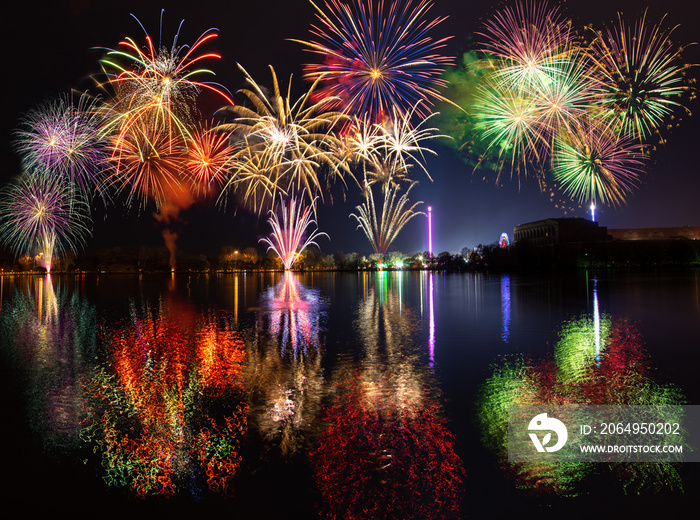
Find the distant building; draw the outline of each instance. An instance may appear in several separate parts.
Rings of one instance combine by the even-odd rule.
[[[612,239],[606,227],[599,226],[597,222],[578,217],[569,218],[552,218],[518,225],[514,229],[514,243],[526,243],[534,245],[552,245],[562,243],[608,241]]]
[[[646,228],[626,229],[610,229],[609,232],[614,240],[629,240],[633,241],[644,240],[700,240],[700,226],[684,226],[682,227]]]

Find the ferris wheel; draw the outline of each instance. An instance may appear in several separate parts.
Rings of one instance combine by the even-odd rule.
[[[508,234],[504,232],[504,233],[501,234],[499,242],[500,247],[503,248],[509,247],[510,243],[509,239]]]

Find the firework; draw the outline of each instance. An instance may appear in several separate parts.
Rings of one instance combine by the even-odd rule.
[[[15,182],[8,185],[3,190],[0,207],[0,240],[18,256],[25,253],[33,254],[38,253],[47,270],[50,271],[54,253],[63,250],[76,250],[79,246],[84,245],[85,237],[90,234],[90,220],[88,204],[68,185],[56,178],[40,174],[27,172],[20,176]]]
[[[673,29],[667,30],[662,28],[663,20],[655,25],[647,24],[646,13],[634,26],[627,26],[620,15],[618,28],[598,32],[590,48],[590,55],[596,66],[596,78],[595,93],[600,107],[608,117],[617,121],[620,131],[644,139],[654,132],[673,111],[682,104],[677,99],[690,88],[684,80],[686,66],[679,60],[682,48],[674,46],[670,39]]]
[[[323,184],[318,170],[324,169],[332,178],[349,173],[342,160],[333,152],[340,147],[337,137],[329,132],[345,118],[340,113],[328,110],[332,100],[326,99],[319,102],[311,102],[314,85],[295,102],[290,101],[291,80],[285,97],[281,92],[275,71],[271,66],[273,89],[268,95],[241,66],[251,88],[239,91],[253,107],[234,105],[223,107],[220,112],[230,117],[231,121],[218,126],[216,130],[230,133],[233,141],[239,143],[239,152],[235,154],[231,177],[226,187],[240,188],[243,184],[247,199],[253,193],[262,199],[252,198],[252,204],[256,209],[261,209],[276,199],[278,193],[289,193],[292,189],[303,190],[311,197],[322,196]]]
[[[107,185],[119,192],[128,192],[127,199],[129,206],[139,199],[143,205],[149,200],[153,200],[159,209],[166,204],[172,191],[182,189],[183,172],[182,174],[183,158],[186,151],[184,140],[177,134],[170,136],[166,133],[155,131],[144,122],[132,126],[129,133],[112,138],[112,154],[111,159],[114,165],[114,170],[106,180]]]
[[[506,7],[485,24],[484,32],[479,34],[485,39],[481,51],[498,58],[500,63],[497,73],[500,82],[506,84],[507,88],[528,89],[548,83],[550,78],[556,73],[560,59],[567,59],[564,50],[573,42],[574,36],[570,21],[564,18],[556,7],[552,8],[545,2],[536,2],[528,0],[511,7]]]
[[[386,154],[388,159],[399,164],[403,170],[407,170],[411,164],[419,165],[431,181],[433,181],[424,165],[425,153],[437,155],[434,151],[422,145],[423,141],[447,136],[436,134],[437,128],[428,128],[422,127],[435,113],[421,119],[417,125],[412,125],[411,120],[420,103],[417,103],[409,112],[400,113],[396,108],[392,108],[393,116],[390,121],[382,143],[378,147]]]
[[[447,136],[436,134],[437,128],[424,128],[425,123],[436,114],[432,114],[420,120],[418,124],[412,125],[411,121],[418,105],[405,114],[393,108],[392,117],[381,124],[371,123],[366,114],[363,119],[354,118],[351,124],[344,129],[340,138],[342,148],[337,151],[350,165],[361,164],[364,172],[364,181],[371,184],[376,182],[386,185],[396,186],[405,181],[410,181],[408,174],[413,166],[418,165],[432,182],[424,162],[426,154],[437,155],[434,151],[424,146],[423,141]]]
[[[236,147],[229,143],[229,137],[227,133],[219,132],[212,128],[202,127],[193,134],[193,139],[184,158],[184,169],[189,176],[198,194],[207,195],[219,190],[226,184],[228,171],[232,165]]]
[[[317,11],[317,24],[312,26],[311,33],[314,38],[309,41],[297,41],[307,47],[308,51],[321,57],[322,63],[305,65],[306,77],[323,83],[322,96],[340,98],[345,112],[349,114],[368,113],[372,121],[378,122],[395,106],[401,111],[409,111],[420,99],[429,102],[444,99],[437,90],[446,84],[440,77],[446,66],[452,64],[453,58],[439,54],[449,38],[434,39],[429,35],[446,17],[430,18],[428,14],[433,2],[429,0],[402,0],[386,3],[382,0],[355,0],[350,3],[343,3],[338,0],[327,0],[325,11],[312,2]]]
[[[494,152],[499,159],[510,158],[511,168],[515,167],[516,163],[538,162],[541,157],[546,157],[548,146],[546,136],[542,134],[539,119],[538,107],[535,100],[518,92],[503,88],[499,85],[494,83],[485,83],[479,90],[475,106],[478,116],[475,128],[480,131],[481,137],[486,143],[486,150]]]
[[[126,139],[131,132],[141,132],[141,127],[145,125],[172,138],[177,135],[188,142],[191,138],[192,121],[197,117],[196,100],[202,92],[211,92],[228,103],[233,103],[224,88],[214,83],[195,79],[205,75],[215,75],[210,69],[199,68],[202,61],[222,58],[218,53],[201,53],[203,45],[218,36],[214,29],[207,30],[191,45],[178,45],[179,29],[170,48],[154,45],[152,38],[145,30],[145,45],[141,48],[134,39],[128,37],[121,41],[118,49],[107,49],[107,55],[100,61],[107,80],[99,85],[105,89],[110,88],[113,94],[105,106],[106,122],[104,132],[118,136],[117,140]]]
[[[314,240],[319,236],[329,236],[325,233],[315,230],[305,238],[307,228],[312,224],[317,223],[312,218],[312,207],[314,200],[311,205],[305,206],[298,201],[293,194],[289,198],[289,206],[280,196],[281,215],[271,209],[269,222],[273,230],[270,238],[264,238],[259,241],[269,244],[268,251],[273,250],[283,262],[286,271],[291,268],[304,249],[312,245],[318,246]],[[300,200],[304,197],[303,192]]]
[[[520,166],[536,165],[543,166],[548,160],[554,138],[561,132],[571,132],[576,130],[580,118],[587,114],[592,103],[590,71],[591,65],[577,44],[570,20],[565,19],[556,8],[550,8],[547,4],[527,1],[505,9],[488,22],[482,35],[485,39],[481,49],[489,56],[484,61],[483,69],[488,71],[476,92],[475,112],[477,116],[476,128],[480,131],[489,151],[503,161],[510,160],[511,169],[520,171]],[[543,181],[540,169],[539,180]]]
[[[99,136],[102,120],[99,114],[100,100],[83,93],[76,100],[73,95],[65,95],[47,101],[28,112],[19,120],[19,127],[14,136],[14,147],[20,156],[25,169],[44,172],[48,175],[57,177],[88,197],[95,193],[95,188],[101,184],[108,154],[106,144]]]
[[[562,185],[566,194],[580,202],[599,201],[605,204],[619,205],[624,202],[625,196],[638,182],[644,162],[644,156],[641,145],[628,136],[622,135],[615,131],[611,124],[590,122],[582,127],[581,131],[571,134],[563,135],[556,139],[553,156],[552,167],[555,180]]]
[[[415,209],[422,201],[414,203],[411,207],[407,207],[408,202],[408,195],[413,186],[418,183],[413,182],[402,196],[398,197],[398,187],[385,186],[382,190],[384,200],[380,218],[378,220],[372,189],[368,184],[365,190],[365,202],[356,207],[358,214],[349,215],[358,221],[358,229],[362,230],[370,242],[375,252],[382,255],[386,253],[389,247],[403,227],[415,216],[425,214],[421,212],[416,212]]]
[[[672,30],[664,30],[660,25],[646,25],[646,15],[632,28],[626,26],[620,17],[619,30],[596,31],[596,39],[585,49],[570,22],[545,3],[526,1],[501,11],[484,27],[481,51],[486,54],[479,70],[484,71],[474,92],[473,125],[486,149],[478,162],[494,160],[500,176],[503,165],[510,161],[511,172],[535,172],[542,189],[547,186],[546,172],[551,169],[555,181],[563,187],[566,194],[579,202],[598,201],[614,205],[624,203],[627,194],[637,185],[644,161],[644,140],[657,130],[680,105],[679,97],[691,88],[684,80],[686,66],[680,63],[681,48],[676,48],[669,39]]]

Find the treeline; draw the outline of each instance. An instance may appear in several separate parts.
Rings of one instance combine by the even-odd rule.
[[[480,246],[469,255],[468,269],[475,271],[510,272],[527,271],[549,272],[579,269],[602,269],[619,268],[700,267],[700,241],[690,240],[626,241],[615,240],[600,242],[583,242],[538,246],[525,243],[518,243],[503,249],[496,244]]]
[[[350,271],[366,269],[433,269],[447,271],[492,272],[518,272],[527,271],[548,272],[577,269],[631,267],[700,267],[700,241],[686,240],[667,240],[663,241],[618,241],[560,244],[544,246],[536,246],[520,243],[504,248],[497,243],[462,249],[458,255],[446,251],[432,256],[426,251],[409,255],[396,251],[382,255],[374,254],[366,255],[362,252],[339,252],[328,254],[318,250],[304,250],[293,267],[300,270],[339,270]],[[171,254],[165,246],[118,246],[98,250],[95,255],[77,257],[70,252],[57,258],[54,263],[53,272],[78,270],[116,272],[171,271]],[[181,252],[176,256],[176,270],[188,271],[282,270],[283,266],[279,258],[272,252],[262,253],[254,247],[237,248],[225,245],[215,257]],[[41,271],[40,259],[25,255],[17,259],[6,257],[0,258],[0,267],[5,271]]]

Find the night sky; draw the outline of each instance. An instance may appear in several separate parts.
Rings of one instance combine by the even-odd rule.
[[[20,115],[45,99],[76,89],[94,91],[91,75],[99,72],[100,47],[116,48],[121,38],[128,35],[143,43],[143,31],[129,13],[133,13],[155,39],[159,35],[160,10],[164,7],[163,42],[169,46],[181,20],[185,19],[178,41],[190,44],[209,27],[217,27],[220,36],[206,49],[219,51],[224,59],[208,63],[216,72],[216,80],[234,92],[244,84],[236,63],[242,64],[259,84],[270,84],[269,64],[274,67],[283,85],[293,73],[293,91],[309,88],[301,76],[303,62],[316,59],[302,50],[302,46],[287,39],[308,39],[314,10],[307,0],[273,0],[258,2],[223,1],[155,2],[149,0],[116,2],[72,0],[59,2],[13,2],[21,6],[0,12],[0,39],[3,44],[0,165],[0,178],[3,182],[19,172],[19,160],[10,147],[11,134]],[[514,225],[548,217],[589,216],[587,207],[565,214],[532,179],[520,184],[507,178],[497,187],[494,172],[476,170],[457,157],[450,146],[436,142],[430,145],[439,155],[428,159],[427,166],[433,182],[417,169],[414,175],[421,182],[411,193],[411,199],[433,206],[434,251],[459,252],[462,248],[495,242],[503,231],[511,235]],[[700,225],[700,166],[697,159],[700,146],[700,115],[686,116],[679,127],[666,135],[667,144],[654,152],[641,186],[628,197],[627,205],[617,209],[597,208],[597,221],[610,228]],[[214,255],[225,245],[252,246],[267,229],[265,219],[199,204],[184,213],[178,245],[182,252]],[[160,228],[148,207],[140,213],[116,207],[96,213],[93,237],[89,239],[87,252],[111,245],[163,244]],[[345,195],[338,188],[319,211],[319,228],[330,235],[330,240],[318,239],[324,253],[359,251],[371,253],[370,246],[349,215],[360,201],[358,188],[350,184]],[[469,46],[469,37],[501,3],[470,0],[435,0],[430,15],[450,15],[431,35],[435,37],[453,36],[446,53],[456,56]],[[575,0],[564,3],[564,12],[572,17],[577,28],[613,22],[619,10],[631,21],[639,17],[648,3],[628,0]],[[667,12],[666,25],[681,24],[673,33],[673,40],[685,45],[700,40],[700,5],[698,1],[665,0],[649,3],[649,19],[654,22]],[[409,223],[391,249],[409,254],[427,249],[427,219],[419,216]],[[685,62],[700,63],[700,45],[691,45],[683,54]],[[696,99],[688,108],[698,113],[700,105]],[[697,66],[692,74],[700,77]]]

